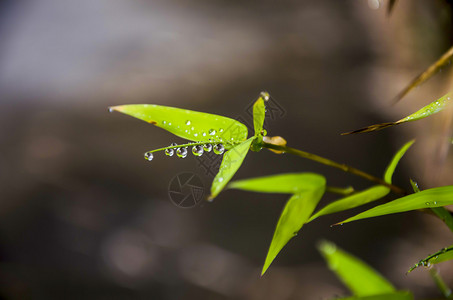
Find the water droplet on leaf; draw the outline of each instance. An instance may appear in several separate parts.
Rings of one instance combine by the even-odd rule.
[[[108,110],[111,114],[113,112],[113,108],[109,107]]]
[[[203,146],[204,151],[209,152],[211,152],[212,148],[212,144],[208,144],[210,143],[206,144]]]
[[[185,158],[186,157],[188,152],[186,147],[181,147],[183,148],[177,148],[176,152],[177,156],[181,158]]]
[[[144,158],[149,161],[152,161],[153,159],[153,154],[151,152],[147,152],[144,154]]]
[[[191,123],[191,121],[190,120],[186,120],[185,125],[190,125]]]
[[[223,144],[217,144],[213,146],[214,150],[213,150],[215,154],[223,154],[224,150],[225,150]]]
[[[166,155],[169,156],[173,156],[174,154],[174,149],[166,149],[165,152]]]
[[[209,135],[215,135],[216,134],[216,130],[212,129],[209,130]]]
[[[195,145],[194,147],[193,145],[192,151],[193,155],[197,156],[201,156],[203,153],[204,152],[203,147],[202,145]]]

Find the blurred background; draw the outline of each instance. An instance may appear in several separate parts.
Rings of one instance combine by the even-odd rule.
[[[406,270],[421,258],[453,243],[451,233],[438,219],[417,212],[388,216],[331,228],[333,224],[365,208],[322,218],[306,226],[283,250],[263,278],[259,276],[279,215],[288,196],[226,190],[212,203],[205,202],[192,209],[180,209],[168,199],[169,182],[182,171],[198,175],[207,193],[213,177],[192,154],[185,159],[156,154],[152,163],[143,160],[143,152],[182,141],[156,127],[118,113],[108,113],[108,105],[154,103],[219,114],[251,122],[248,109],[263,89],[269,91],[280,110],[266,122],[268,134],[286,137],[288,145],[343,162],[380,177],[394,152],[412,137],[418,140],[398,166],[393,183],[409,189],[409,177],[417,181],[421,189],[453,183],[452,158],[444,141],[452,122],[445,114],[371,134],[344,137],[338,134],[372,124],[398,120],[448,92],[451,71],[449,66],[393,107],[391,99],[412,79],[444,53],[452,43],[452,11],[450,1],[398,1],[391,15],[387,16],[387,1],[349,0],[262,1],[184,0],[5,0],[0,3],[0,298],[7,299],[323,299],[350,294],[328,269],[315,247],[318,240],[327,239],[372,265],[401,289],[412,289],[417,297],[441,297],[426,270],[420,269],[405,276]],[[317,172],[326,176],[329,185],[365,188],[372,184],[352,175],[289,155],[277,155],[265,150],[249,154],[234,179],[288,172]],[[453,264],[445,262],[438,267],[448,284],[453,285]],[[327,194],[320,205],[338,198]]]

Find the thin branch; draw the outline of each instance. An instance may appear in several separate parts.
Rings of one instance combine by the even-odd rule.
[[[282,151],[288,153],[304,158],[315,161],[322,164],[336,168],[363,178],[387,187],[391,189],[395,193],[403,196],[408,194],[404,189],[394,185],[386,182],[382,179],[350,166],[345,164],[338,163],[329,159],[310,153],[304,151],[289,147],[285,146],[280,146],[263,142],[263,147],[265,148]]]

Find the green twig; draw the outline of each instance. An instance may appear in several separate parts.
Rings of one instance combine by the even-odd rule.
[[[333,167],[355,175],[387,187],[391,189],[395,193],[403,196],[408,194],[404,189],[394,185],[386,182],[382,179],[350,166],[345,164],[338,163],[329,159],[310,153],[304,151],[289,147],[276,145],[263,142],[263,147],[270,149],[281,151],[292,154],[297,156],[315,161],[319,163]]]

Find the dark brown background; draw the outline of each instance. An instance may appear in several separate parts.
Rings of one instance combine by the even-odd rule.
[[[390,18],[386,18],[386,0],[375,10],[371,0],[315,1],[76,0],[12,0],[0,2],[0,292],[5,299],[323,299],[348,293],[326,266],[315,247],[318,240],[328,239],[368,262],[402,289],[413,289],[417,296],[436,297],[440,295],[424,269],[405,275],[406,270],[419,259],[451,243],[451,233],[434,217],[410,213],[367,220],[331,229],[329,225],[361,210],[324,217],[304,227],[300,234],[285,247],[263,279],[259,275],[276,222],[287,196],[225,191],[214,201],[186,211],[175,206],[167,198],[169,180],[182,171],[198,173],[207,190],[211,182],[192,155],[183,160],[157,153],[151,164],[143,160],[143,152],[180,141],[167,132],[120,114],[108,114],[107,106],[130,103],[153,103],[246,118],[247,108],[261,90],[268,90],[286,114],[268,121],[268,134],[285,136],[291,146],[356,166],[378,176],[382,174],[393,153],[411,137],[419,140],[398,167],[393,181],[409,189],[408,178],[416,179],[422,188],[453,182],[446,166],[451,166],[451,156],[437,157],[440,127],[445,126],[445,116],[366,135],[341,137],[339,133],[374,123],[396,120],[447,92],[449,67],[407,97],[399,106],[390,106],[391,100],[404,85],[445,51],[451,43],[451,9],[446,1],[401,1]],[[262,152],[249,154],[235,179],[284,172],[310,171],[325,174],[330,185],[364,188],[371,184],[350,175],[295,157]],[[451,263],[439,266],[449,285],[453,284]],[[336,198],[326,195],[323,204]]]

